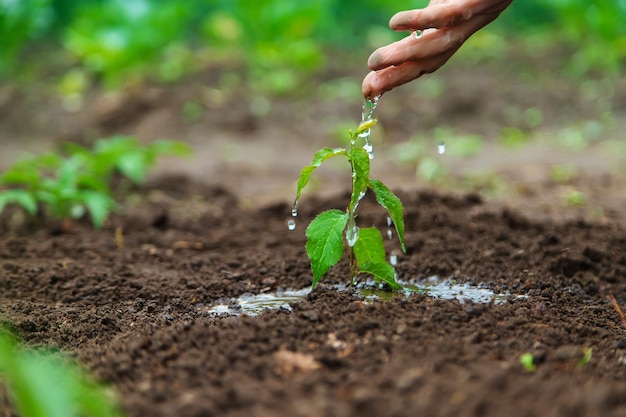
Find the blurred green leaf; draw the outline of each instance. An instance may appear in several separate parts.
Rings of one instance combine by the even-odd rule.
[[[17,189],[10,190],[0,191],[0,212],[1,214],[7,204],[15,203],[20,205],[22,207],[31,215],[35,215],[37,212],[37,203],[35,198],[29,191]]]
[[[43,353],[18,347],[15,336],[7,334],[4,330],[0,330],[0,377],[9,390],[10,397],[21,417],[121,417],[123,414],[119,408],[108,396],[103,387],[89,379],[80,368],[57,354]]]

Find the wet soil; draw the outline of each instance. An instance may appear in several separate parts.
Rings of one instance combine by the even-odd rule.
[[[354,291],[338,291],[324,284],[288,309],[269,310],[258,316],[209,316],[206,307],[242,294],[307,287],[312,282],[304,249],[304,225],[320,210],[345,206],[347,193],[328,199],[311,198],[303,204],[295,232],[286,228],[290,207],[282,202],[251,210],[242,209],[229,191],[202,185],[181,177],[153,182],[131,214],[114,218],[105,230],[95,232],[80,223],[69,233],[54,236],[44,228],[5,234],[0,240],[2,317],[11,322],[30,345],[54,345],[74,355],[101,379],[115,386],[125,410],[133,416],[323,416],[412,416],[420,414],[438,416],[617,416],[626,413],[626,326],[612,301],[626,305],[626,233],[620,225],[576,221],[559,224],[535,221],[482,201],[478,195],[446,195],[428,191],[400,193],[406,207],[407,254],[399,256],[398,271],[401,277],[418,281],[434,275],[488,286],[497,292],[509,292],[508,302],[480,304],[437,299],[418,294],[386,301],[366,301]],[[362,208],[361,224],[386,227],[386,215],[367,198]],[[327,276],[326,284],[345,282],[349,267],[343,261]],[[520,355],[529,352],[534,356],[538,370],[529,373],[519,364]],[[590,363],[581,364],[586,349],[593,350]],[[123,228],[123,240],[116,236],[115,228]]]
[[[86,219],[64,233],[44,218],[24,222],[17,211],[9,210],[0,217],[0,318],[13,326],[29,346],[55,346],[75,357],[104,382],[112,384],[129,416],[559,416],[626,416],[626,278],[625,183],[596,146],[579,153],[555,152],[541,142],[514,152],[488,146],[477,158],[443,160],[457,170],[485,165],[506,178],[514,192],[495,196],[447,188],[434,191],[414,177],[414,168],[395,167],[379,142],[373,168],[398,193],[405,205],[407,253],[399,256],[397,268],[400,278],[421,283],[434,276],[482,286],[509,295],[504,303],[476,303],[440,299],[417,293],[385,301],[366,299],[354,290],[337,291],[336,284],[346,283],[349,269],[345,260],[332,269],[321,285],[288,309],[267,310],[258,316],[214,316],[208,308],[242,295],[310,287],[311,275],[305,251],[304,227],[321,210],[345,207],[349,199],[342,175],[333,169],[319,173],[329,187],[304,195],[294,232],[287,228],[297,173],[319,146],[333,146],[319,121],[355,120],[360,104],[346,110],[345,101],[303,107],[288,101],[275,101],[269,115],[252,114],[249,107],[206,105],[205,116],[192,122],[179,116],[184,103],[196,99],[197,82],[167,90],[146,89],[138,95],[96,97],[78,114],[65,114],[52,99],[39,105],[50,110],[31,117],[18,111],[34,104],[16,95],[2,118],[0,166],[6,166],[19,150],[51,149],[61,140],[89,141],[90,137],[108,133],[133,133],[147,141],[162,136],[188,141],[195,149],[193,160],[162,164],[149,183],[125,196],[124,212],[113,216],[102,231],[93,231]],[[402,142],[414,131],[446,123],[455,129],[484,135],[488,140],[506,123],[505,105],[540,106],[546,116],[545,131],[578,118],[595,118],[598,112],[573,89],[525,82],[510,83],[477,69],[443,73],[447,93],[426,102],[412,99],[416,92],[403,89],[378,109],[387,142]],[[549,168],[567,158],[585,165],[573,183],[559,184],[549,181]],[[387,229],[386,216],[368,194],[360,208],[359,224]],[[594,202],[580,208],[564,204],[559,194],[565,186],[582,190]],[[612,104],[619,127],[625,119],[623,82]],[[522,354],[531,353],[538,368],[531,373],[519,363]],[[398,245],[389,240],[388,251],[398,251]],[[0,415],[12,414],[3,402]]]

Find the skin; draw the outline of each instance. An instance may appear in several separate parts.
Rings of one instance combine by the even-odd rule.
[[[440,68],[460,47],[472,34],[492,21],[510,4],[513,0],[431,0],[427,8],[399,12],[390,19],[390,28],[396,31],[423,31],[422,36],[417,38],[411,34],[403,39],[378,49],[370,55],[367,66],[372,70],[365,78],[362,85],[362,90],[365,97],[371,99],[419,77],[424,74],[433,72]]]

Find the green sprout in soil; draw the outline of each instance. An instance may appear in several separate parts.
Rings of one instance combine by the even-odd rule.
[[[386,209],[394,225],[403,251],[405,252],[403,206],[399,198],[392,193],[381,181],[370,178],[370,158],[369,131],[376,123],[376,119],[363,121],[355,131],[349,131],[350,139],[350,146],[346,148],[323,148],[314,155],[311,165],[303,167],[298,181],[296,199],[292,214],[297,216],[297,207],[303,189],[307,184],[314,171],[325,161],[336,156],[343,156],[349,161],[352,174],[352,189],[350,201],[345,211],[334,209],[322,212],[315,217],[306,229],[306,250],[311,262],[314,287],[330,268],[339,262],[347,248],[349,256],[351,284],[356,285],[357,276],[361,273],[371,274],[377,282],[384,282],[394,290],[403,288],[396,281],[395,269],[387,260],[385,247],[380,231],[375,227],[359,228],[356,223],[356,209],[368,190],[372,190],[378,203]]]
[[[168,155],[184,156],[190,152],[188,146],[181,143],[166,141],[158,141],[143,147],[135,137],[117,136],[107,139],[103,139],[95,142],[93,149],[88,149],[75,144],[67,144],[65,154],[47,153],[19,161],[0,175],[0,214],[8,204],[18,204],[29,214],[34,216],[42,212],[60,220],[79,219],[89,212],[94,228],[101,228],[110,213],[119,206],[113,198],[112,184],[116,175],[129,180],[134,184],[140,184],[145,180],[147,173],[159,156]]]
[[[113,399],[110,391],[90,378],[82,369],[59,355],[21,348],[16,337],[12,334],[0,329],[0,382],[7,388],[10,399],[21,417],[122,417],[123,413]]]
[[[585,367],[588,363],[589,364],[592,359],[592,348],[586,348],[584,349],[583,350],[583,357],[579,360],[578,365],[581,368]]]
[[[534,358],[532,354],[530,353],[525,353],[520,356],[520,363],[524,368],[526,371],[530,372],[534,372],[536,369],[536,365],[534,362]]]

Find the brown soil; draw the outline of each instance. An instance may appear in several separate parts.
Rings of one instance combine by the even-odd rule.
[[[90,230],[88,222],[78,222],[70,232],[57,235],[49,224],[41,221],[13,227],[17,217],[4,213],[0,241],[0,313],[30,345],[53,345],[75,356],[102,380],[114,384],[124,409],[132,416],[620,416],[626,415],[626,327],[620,306],[626,308],[626,242],[620,178],[602,172],[580,177],[576,185],[606,198],[591,207],[571,208],[549,198],[557,186],[540,180],[510,200],[484,198],[477,194],[427,190],[399,167],[377,175],[397,189],[405,205],[407,254],[399,257],[399,277],[419,282],[433,275],[481,285],[509,295],[505,303],[480,304],[439,299],[420,294],[384,301],[366,300],[355,290],[338,291],[331,285],[347,281],[348,265],[343,260],[308,297],[286,309],[268,310],[258,316],[217,317],[207,314],[207,307],[241,295],[310,286],[311,275],[304,247],[304,227],[320,210],[345,207],[348,196],[341,180],[328,192],[302,200],[296,231],[287,230],[294,179],[319,143],[293,138],[308,130],[288,122],[299,113],[286,107],[259,126],[241,120],[222,120],[250,130],[242,133],[213,115],[181,133],[199,152],[187,171],[173,162],[160,168],[160,175],[128,199],[125,213],[113,217],[102,232]],[[112,130],[158,132],[174,111],[141,103],[141,118]],[[450,111],[459,125],[474,126],[477,115],[490,115],[483,135],[503,123],[489,100],[494,90],[477,106]],[[222,154],[211,152],[234,137],[264,162],[224,164]],[[360,224],[386,228],[386,216],[368,197],[360,208]],[[110,129],[85,115],[69,117],[83,134],[87,128]],[[392,104],[387,114],[380,108],[388,126],[415,128],[417,122],[391,118]],[[538,365],[535,373],[524,370],[518,358],[530,352]],[[528,164],[519,152],[505,164],[508,170]],[[593,355],[588,364],[581,360],[589,348]],[[551,105],[568,100],[555,93]],[[445,115],[447,98],[436,101]],[[4,132],[7,150],[16,144]],[[271,156],[262,160],[261,150],[269,147]],[[220,126],[216,133],[206,127]]]

